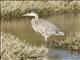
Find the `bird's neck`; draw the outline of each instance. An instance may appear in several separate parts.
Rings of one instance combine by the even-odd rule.
[[[39,20],[39,16],[37,15],[35,15],[35,20]]]

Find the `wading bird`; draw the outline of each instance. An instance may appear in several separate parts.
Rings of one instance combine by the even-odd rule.
[[[34,12],[31,12],[27,14],[22,15],[25,16],[33,16],[34,17],[31,21],[32,28],[35,29],[33,30],[39,33],[44,37],[46,42],[47,42],[47,38],[51,36],[52,35],[64,36],[65,34],[57,27],[53,24],[45,20],[41,19],[40,20],[38,14]]]

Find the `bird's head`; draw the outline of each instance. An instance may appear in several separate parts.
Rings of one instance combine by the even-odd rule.
[[[34,16],[38,15],[34,12],[30,12],[30,13],[25,14],[22,16]]]

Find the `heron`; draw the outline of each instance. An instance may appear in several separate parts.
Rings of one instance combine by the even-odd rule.
[[[35,32],[39,33],[44,37],[46,42],[47,42],[48,37],[50,37],[52,35],[64,36],[65,35],[63,31],[59,28],[57,27],[52,23],[46,20],[42,19],[39,18],[38,14],[34,12],[31,12],[26,14],[22,15],[24,16],[33,16],[35,18],[32,18],[31,22],[32,28],[33,28]]]

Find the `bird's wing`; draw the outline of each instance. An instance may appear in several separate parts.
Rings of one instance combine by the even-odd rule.
[[[38,24],[37,24],[40,31],[40,32],[44,32],[52,34],[56,31],[60,29],[58,28],[53,24],[45,20],[40,19],[38,22]]]

